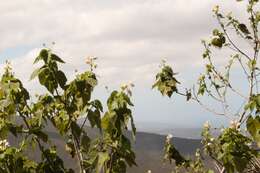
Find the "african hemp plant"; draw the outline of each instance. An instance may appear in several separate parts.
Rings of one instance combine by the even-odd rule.
[[[126,167],[136,165],[135,160],[135,155],[132,150],[130,140],[125,136],[125,132],[128,128],[129,120],[132,127],[133,137],[135,136],[135,128],[131,108],[133,105],[130,99],[130,85],[125,85],[118,91],[113,91],[107,101],[108,109],[102,117],[103,107],[100,101],[91,97],[92,93],[98,82],[94,70],[97,66],[95,63],[96,58],[92,57],[88,58],[86,63],[90,65],[90,69],[76,76],[73,80],[68,81],[64,72],[60,70],[59,65],[65,62],[49,49],[43,48],[33,63],[41,62],[42,66],[34,71],[31,76],[31,80],[38,78],[39,83],[46,88],[47,92],[32,99],[29,92],[23,86],[22,82],[17,78],[11,70],[11,65],[8,63],[1,78],[0,86],[0,173],[72,173],[77,171],[66,167],[63,163],[63,159],[57,154],[56,147],[46,133],[46,126],[51,123],[55,128],[66,144],[65,148],[72,158],[76,158],[80,173],[122,173],[126,172]],[[31,146],[37,146],[41,154],[41,159],[38,161],[34,161],[27,156],[25,151],[31,150]],[[91,127],[99,129],[100,133],[95,137],[90,138],[85,127],[87,120]],[[22,138],[17,147],[11,146],[7,140],[9,135]],[[82,124],[78,123],[80,119],[84,119]],[[20,119],[23,121],[16,121]]]
[[[242,172],[251,171],[260,172],[259,158],[260,136],[260,106],[259,81],[260,72],[258,55],[260,46],[259,33],[258,29],[260,20],[259,4],[258,0],[248,0],[246,13],[249,19],[245,23],[235,18],[231,13],[225,14],[220,11],[219,6],[215,6],[213,10],[214,16],[220,27],[213,30],[210,40],[203,40],[202,43],[205,49],[202,56],[205,62],[205,72],[200,76],[196,85],[189,89],[183,89],[176,78],[176,74],[169,65],[168,66],[164,60],[161,66],[161,70],[156,76],[156,81],[153,87],[158,89],[162,94],[170,97],[174,94],[184,96],[187,100],[196,102],[212,114],[219,116],[223,116],[230,120],[230,126],[221,129],[220,133],[216,138],[211,134],[212,126],[206,121],[202,133],[202,141],[203,147],[197,151],[194,159],[187,159],[181,155],[171,142],[171,135],[167,136],[165,147],[165,159],[170,161],[175,160],[176,167],[175,172],[181,170],[186,172],[201,173],[211,173],[214,169],[216,172],[227,173]],[[220,51],[229,51],[231,55],[224,69],[215,62],[214,54],[215,50]],[[230,109],[231,105],[229,97],[234,95],[241,100],[242,105],[237,105],[237,110]],[[247,89],[243,92],[234,84],[234,80],[239,80],[245,79],[242,83]],[[216,167],[211,169],[205,166],[205,158],[209,159]],[[208,100],[213,100],[216,106],[209,106],[203,102],[203,96]],[[232,70],[241,70],[243,76],[232,77]],[[242,42],[248,44],[251,48],[244,49]],[[246,132],[241,129],[246,126]],[[221,106],[221,110],[216,108]]]

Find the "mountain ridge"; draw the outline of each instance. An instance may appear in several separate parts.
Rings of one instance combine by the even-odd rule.
[[[161,171],[166,172],[170,172],[173,165],[163,164],[163,150],[165,139],[165,135],[162,135],[144,132],[137,132],[135,142],[131,139],[133,148],[136,154],[136,163],[139,165],[136,167],[132,167],[127,169],[127,173],[144,173],[148,170],[151,170],[153,172],[157,172]],[[65,142],[63,138],[56,132],[55,128],[48,125],[45,131],[49,136],[50,140],[54,142],[52,143],[57,146],[58,155],[64,159],[64,165],[68,168],[72,168],[77,170],[78,165],[76,159],[72,159],[69,154],[65,149]],[[188,139],[175,137],[171,140],[175,145],[175,146],[183,155],[190,156],[196,151],[196,149],[201,147],[200,140],[196,139]],[[38,160],[40,159],[40,154],[38,149],[33,150],[29,147],[28,155],[31,159]],[[93,137],[98,135],[98,129],[85,126],[89,136]],[[10,136],[9,140],[11,145],[16,145],[19,139]],[[130,139],[131,137],[131,131],[127,131],[126,134]]]

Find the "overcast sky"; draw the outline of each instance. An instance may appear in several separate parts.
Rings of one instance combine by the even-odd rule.
[[[138,122],[147,121],[165,123],[181,126],[193,127],[199,126],[208,119],[214,122],[223,123],[225,119],[215,117],[204,111],[198,106],[194,104],[186,105],[183,98],[170,99],[161,97],[159,93],[151,90],[151,86],[154,81],[155,74],[159,70],[158,66],[162,58],[166,58],[176,71],[180,73],[180,81],[188,87],[196,81],[196,76],[203,71],[202,67],[203,63],[201,56],[203,50],[199,40],[208,38],[212,30],[217,26],[212,14],[212,7],[217,4],[227,12],[233,10],[235,15],[245,18],[241,12],[245,10],[244,3],[234,4],[235,0],[151,0],[79,0],[75,1],[67,0],[14,0],[0,2],[0,19],[1,23],[0,34],[0,60],[2,65],[6,59],[11,60],[15,74],[25,82],[25,87],[32,91],[40,92],[44,89],[37,85],[37,81],[29,81],[29,76],[35,67],[31,64],[44,43],[53,48],[56,53],[68,63],[62,67],[70,78],[75,75],[74,70],[84,71],[88,68],[84,60],[89,56],[98,56],[98,67],[96,71],[99,76],[100,85],[94,96],[105,100],[108,95],[103,87],[108,86],[111,90],[119,87],[122,82],[133,81],[136,85],[134,91],[133,98],[136,106],[134,110],[135,118]],[[225,60],[219,57],[215,62],[221,64]],[[53,47],[52,42],[56,43]]]

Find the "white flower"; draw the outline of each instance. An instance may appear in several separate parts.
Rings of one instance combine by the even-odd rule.
[[[216,13],[219,11],[219,6],[218,5],[214,6],[214,7],[212,11]]]
[[[203,126],[204,128],[209,129],[211,127],[209,121],[206,121]]]
[[[93,69],[97,68],[97,63],[96,65],[95,60],[97,60],[97,57],[92,56],[88,56],[90,57],[87,57],[85,63],[89,65],[90,65],[91,69]]]
[[[172,139],[173,137],[173,135],[171,134],[169,134],[165,137],[168,139]]]
[[[208,144],[207,142],[207,146],[211,146],[212,144],[210,141]]]
[[[111,144],[115,147],[119,146],[118,145],[118,141],[116,141]]]
[[[196,152],[195,155],[196,157],[200,157],[200,153],[198,152]]]
[[[166,65],[167,61],[164,57],[161,61],[160,65],[158,66],[160,67],[164,67]]]
[[[86,62],[87,64],[91,64],[96,58],[97,57],[90,56],[86,58]]]
[[[213,142],[214,140],[214,138],[210,138],[210,141]]]
[[[10,61],[6,60],[4,68],[6,72],[8,72],[12,71],[12,66]]]
[[[130,96],[132,95],[131,89],[135,86],[133,83],[134,82],[129,82],[127,83],[123,83],[120,88],[121,88],[121,90],[125,92]]]
[[[230,123],[230,128],[237,129],[240,127],[241,123],[237,120],[231,120]]]
[[[173,137],[173,135],[172,134],[168,134],[166,137],[166,142],[169,143],[170,143],[170,142]]]
[[[7,140],[5,138],[4,140],[0,140],[0,151],[4,151],[6,148],[10,146]]]
[[[150,170],[148,170],[147,173],[152,173],[152,171]]]
[[[252,146],[252,145],[251,141],[250,143],[245,144],[250,147]]]
[[[124,83],[123,84],[122,83],[120,87],[123,91],[124,90],[128,87],[128,85]]]

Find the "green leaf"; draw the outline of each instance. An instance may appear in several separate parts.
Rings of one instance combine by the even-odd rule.
[[[258,116],[257,115],[254,119],[252,116],[249,116],[246,123],[247,129],[248,131],[251,135],[258,145],[260,148],[260,117]]]
[[[48,141],[48,135],[40,130],[41,129],[36,129],[38,130],[33,130],[33,134],[34,134],[43,141],[46,142]]]
[[[61,63],[65,63],[62,59],[55,54],[51,54],[51,60],[60,62]]]
[[[11,124],[7,124],[10,131],[16,138],[18,134],[21,133],[23,128],[22,125],[18,126],[10,123]]]
[[[238,25],[238,29],[242,32],[247,35],[250,34],[250,33],[246,25],[242,23]]]
[[[104,152],[99,152],[98,155],[98,161],[96,171],[96,173],[100,173],[102,169],[104,167],[105,161],[106,163],[109,159],[110,158],[108,153]]]
[[[46,64],[49,55],[49,51],[46,49],[42,49],[39,54],[39,56],[35,59],[34,64],[41,60],[43,60]]]
[[[219,38],[214,38],[211,40],[211,44],[216,47],[221,48],[223,44],[222,40]]]
[[[256,13],[255,20],[257,24],[260,20],[260,12],[258,10]]]
[[[180,153],[175,147],[174,145],[170,144],[166,144],[165,148],[165,152],[167,157],[167,159],[174,160],[177,166],[179,166],[185,164],[187,161]]]
[[[132,135],[132,136],[135,141],[136,137],[135,139],[136,133],[136,129],[133,118],[131,115],[131,121]]]
[[[39,75],[40,72],[45,69],[45,66],[43,66],[43,67],[35,69],[31,75],[30,78],[30,80],[32,80]]]
[[[50,69],[46,68],[44,68],[39,72],[38,77],[40,84],[46,87],[48,91],[50,91],[52,94],[54,91],[58,86],[58,85],[55,79],[54,78],[53,74],[51,73]]]
[[[255,68],[256,64],[256,60],[249,60],[248,65],[248,66],[252,72]]]
[[[191,91],[186,91],[186,101],[189,101],[192,97]]]
[[[60,87],[64,89],[65,85],[66,85],[67,79],[65,75],[62,71],[59,70],[56,75],[56,77],[60,86]]]
[[[88,134],[84,134],[81,139],[81,146],[86,150],[88,150],[90,145],[91,139],[86,135]]]
[[[71,124],[71,128],[73,135],[77,137],[78,139],[80,137],[81,133],[82,132],[80,127],[79,126],[76,122],[72,121]]]
[[[175,77],[174,76],[178,73],[174,73],[171,67],[166,65],[162,67],[161,72],[159,72],[156,76],[156,80],[155,84],[153,84],[152,88],[156,88],[160,91],[162,95],[167,95],[168,97],[172,97],[171,96],[174,92],[178,92],[177,86],[180,82],[179,83]]]
[[[94,111],[90,110],[89,110],[87,114],[88,119],[91,125],[91,127],[98,126],[96,127],[101,128],[100,112],[97,110]]]
[[[39,72],[41,69],[40,68],[36,68],[38,69],[34,70],[30,77],[30,80],[32,80],[36,77],[38,76]]]
[[[212,33],[214,36],[218,36],[220,33],[221,32],[217,29],[214,29],[212,32]]]
[[[90,103],[90,104],[94,106],[94,107],[102,112],[103,112],[103,108],[102,104],[99,100],[95,100]]]
[[[37,56],[34,61],[33,64],[35,64],[41,60],[43,58],[41,56]]]
[[[113,116],[111,115],[107,112],[106,112],[104,116],[102,118],[101,122],[101,126],[104,131],[112,131],[114,127],[113,122],[112,124],[113,120]]]

